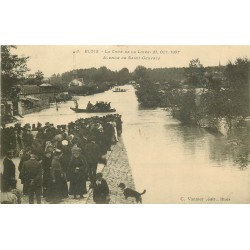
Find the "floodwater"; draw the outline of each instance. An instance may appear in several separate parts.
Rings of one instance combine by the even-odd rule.
[[[89,100],[93,103],[97,101],[110,101],[113,108],[116,108],[117,112],[122,115],[123,125],[123,138],[127,151],[135,182],[136,189],[141,192],[145,189],[148,191],[143,196],[143,203],[230,203],[250,203],[250,172],[248,159],[249,149],[249,131],[242,131],[243,135],[239,134],[229,137],[213,135],[200,128],[185,126],[181,125],[178,121],[172,118],[168,112],[162,109],[146,110],[140,109],[133,87],[129,85],[122,87],[127,89],[127,92],[117,93],[109,91],[91,96],[79,97],[79,108],[85,108]],[[48,121],[55,124],[64,124],[82,117],[82,118],[93,116],[93,114],[77,114],[68,108],[74,105],[73,100],[59,105],[58,112],[55,106],[35,114],[26,115],[21,121],[21,124],[39,122],[44,123]]]

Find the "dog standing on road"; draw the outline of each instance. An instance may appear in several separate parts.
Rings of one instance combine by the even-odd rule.
[[[121,183],[117,186],[120,187],[123,192],[124,195],[126,200],[128,197],[132,197],[135,198],[137,203],[142,203],[142,199],[141,195],[145,194],[146,192],[146,190],[145,190],[141,193],[138,192],[132,189],[125,187],[127,186],[123,183]]]

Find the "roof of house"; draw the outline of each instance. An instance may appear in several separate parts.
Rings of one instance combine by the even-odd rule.
[[[24,94],[38,94],[39,92],[39,86],[35,85],[22,85],[21,88],[21,93]]]
[[[69,86],[81,86],[86,85],[84,83],[77,79],[72,80],[69,84]]]
[[[47,83],[42,83],[44,84],[39,85],[39,87],[52,87],[52,85]]]
[[[29,101],[33,103],[39,101],[40,99],[33,96],[28,95],[25,97],[20,98],[20,100],[25,101]]]

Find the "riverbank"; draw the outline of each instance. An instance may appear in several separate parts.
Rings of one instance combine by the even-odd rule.
[[[111,152],[108,156],[107,165],[103,168],[102,172],[103,174],[103,178],[107,181],[110,191],[110,204],[130,204],[135,203],[135,200],[132,198],[125,199],[122,191],[118,187],[119,183],[124,182],[129,188],[135,189],[134,179],[133,178],[131,168],[129,164],[128,159],[127,152],[124,144],[122,138],[120,138],[116,145],[114,145]],[[86,204],[94,204],[93,199],[92,189],[87,199]]]
[[[134,199],[132,198],[125,199],[123,194],[118,185],[121,182],[125,183],[129,187],[133,189],[135,188],[135,186],[133,178],[132,173],[128,160],[127,152],[125,146],[121,137],[120,137],[118,142],[114,145],[112,147],[111,151],[108,152],[106,156],[107,160],[107,165],[99,164],[98,167],[97,172],[103,172],[103,178],[107,181],[110,191],[110,204],[131,204],[135,203]],[[60,204],[95,204],[93,200],[93,193],[92,189],[90,189],[83,199],[73,199],[73,196],[68,196],[70,197],[61,201]],[[13,161],[15,163],[16,169],[17,188],[22,191],[22,185],[18,176],[19,175],[18,166],[20,159],[18,158],[14,158]],[[22,196],[22,204],[28,204],[28,196]],[[42,199],[42,204],[49,204],[43,197]],[[87,185],[87,189],[90,183],[88,180]],[[2,163],[3,159],[1,159],[1,167]]]

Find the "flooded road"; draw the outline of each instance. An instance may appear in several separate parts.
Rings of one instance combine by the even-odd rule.
[[[249,142],[247,137],[242,143],[223,136],[215,136],[200,128],[184,126],[170,116],[168,112],[161,109],[149,110],[142,110],[139,107],[133,86],[124,86],[128,92],[120,93],[116,93],[109,91],[91,96],[79,97],[79,108],[85,108],[88,102],[105,101],[111,102],[111,106],[116,109],[118,113],[122,115],[123,125],[123,137],[135,181],[136,189],[141,192],[146,188],[147,192],[143,197],[143,203],[250,203],[250,174],[249,165],[241,169],[237,163],[237,159],[249,150]],[[26,115],[21,121],[22,124],[40,122],[43,124],[48,121],[56,125],[60,124],[64,124],[82,117],[82,118],[93,116],[93,114],[77,114],[69,108],[75,104],[72,100],[71,102],[60,104],[57,112],[55,106],[35,114]]]

